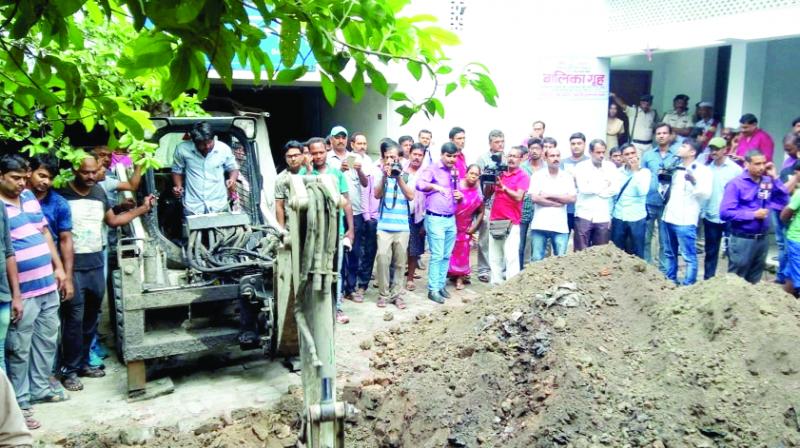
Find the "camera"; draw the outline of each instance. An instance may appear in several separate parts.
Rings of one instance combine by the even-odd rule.
[[[495,153],[490,156],[490,162],[486,164],[481,173],[480,180],[482,184],[495,184],[499,175],[503,172],[508,171],[508,165],[502,162],[502,153]]]
[[[390,176],[393,177],[399,177],[402,173],[403,169],[401,164],[397,162],[396,162],[391,165],[390,170]]]

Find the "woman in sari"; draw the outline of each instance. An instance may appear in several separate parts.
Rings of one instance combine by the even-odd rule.
[[[456,221],[456,241],[450,261],[448,272],[448,276],[455,279],[457,290],[462,290],[464,286],[464,279],[471,273],[470,262],[470,242],[474,237],[483,219],[484,209],[483,200],[479,180],[481,171],[478,165],[472,164],[466,171],[466,176],[459,181],[459,190],[464,198],[458,202],[455,215]]]

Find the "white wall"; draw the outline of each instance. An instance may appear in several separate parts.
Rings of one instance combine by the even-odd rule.
[[[506,147],[519,144],[529,134],[533,120],[544,120],[547,125],[546,134],[555,137],[563,150],[568,147],[567,137],[573,132],[583,131],[589,139],[605,135],[607,100],[608,60],[598,59],[583,31],[604,22],[604,3],[591,0],[578,0],[570,2],[507,0],[502,2],[468,1],[463,30],[460,34],[463,45],[447,52],[457,70],[468,62],[479,61],[487,65],[499,91],[498,108],[489,107],[477,93],[460,89],[445,99],[446,117],[429,120],[420,114],[405,126],[400,126],[400,118],[392,112],[389,128],[392,135],[407,133],[415,136],[420,128],[432,129],[436,145],[446,142],[449,129],[455,125],[466,129],[466,157],[471,162],[488,149],[488,133],[496,128],[506,133]],[[600,97],[584,99],[542,99],[541,73],[550,69],[555,58],[579,61],[606,73],[606,90]],[[442,0],[414,1],[410,14],[416,9],[441,17],[439,25],[447,28],[449,24],[449,1]],[[398,88],[419,97],[428,94],[432,86],[427,83],[418,83],[406,75],[398,81]]]
[[[334,126],[341,125],[348,129],[351,134],[355,132],[363,132],[367,136],[368,144],[368,154],[373,155],[379,154],[379,141],[386,136],[391,136],[396,139],[399,135],[395,136],[388,134],[387,104],[389,99],[377,93],[368,86],[362,99],[356,104],[352,99],[338,93],[335,106],[331,108],[324,99],[320,97],[321,122],[322,128],[326,133]]]

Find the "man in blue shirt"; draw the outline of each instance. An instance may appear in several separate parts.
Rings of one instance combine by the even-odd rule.
[[[656,220],[658,223],[658,234],[659,238],[658,259],[657,265],[662,272],[666,274],[668,266],[665,254],[666,244],[666,229],[662,217],[665,205],[664,196],[665,186],[671,182],[671,176],[665,183],[659,184],[658,172],[677,165],[679,161],[676,155],[679,145],[673,142],[672,128],[669,124],[660,123],[655,126],[656,146],[642,154],[642,167],[648,169],[651,173],[650,186],[646,201],[647,213],[647,226],[645,239],[644,258],[649,263],[655,263],[652,253],[652,241],[655,231]]]
[[[236,182],[239,175],[239,168],[229,146],[222,142],[215,139],[210,124],[204,121],[195,124],[190,132],[191,142],[183,142],[178,145],[174,153],[172,170],[173,188],[173,194],[177,197],[183,197],[184,215],[204,214],[228,210],[228,193],[236,189]]]
[[[624,164],[620,171],[623,175],[622,187],[619,193],[612,200],[612,211],[611,240],[618,248],[644,259],[646,225],[647,221],[646,199],[650,188],[651,176],[650,170],[641,167],[637,149],[632,144],[626,144],[621,147]]]

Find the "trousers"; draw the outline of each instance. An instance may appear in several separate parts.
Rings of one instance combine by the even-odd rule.
[[[598,223],[594,222],[575,216],[574,250],[579,251],[594,246],[608,244],[610,237],[610,222]]]
[[[766,259],[768,248],[768,242],[766,238],[754,239],[742,238],[731,234],[728,252],[729,258],[728,273],[733,273],[751,283],[756,284],[761,280],[766,263]]]
[[[98,325],[101,302],[105,292],[105,282],[102,269],[94,270],[75,270],[73,274],[73,281],[75,289],[75,294],[72,300],[64,302],[61,311],[62,317],[61,366],[60,373],[65,376],[71,375],[88,366],[90,346]]]
[[[513,277],[520,271],[519,258],[519,242],[520,236],[519,225],[512,225],[509,232],[505,238],[499,239],[490,236],[489,247],[489,252],[491,272],[491,284],[498,284]]]
[[[382,230],[377,232],[377,242],[378,246],[376,259],[377,263],[377,276],[380,297],[387,299],[396,297],[399,293],[399,282],[395,282],[394,288],[390,287],[390,278],[398,279],[402,273],[398,274],[397,269],[405,269],[407,258],[407,252],[409,237],[409,232],[387,232]]]

